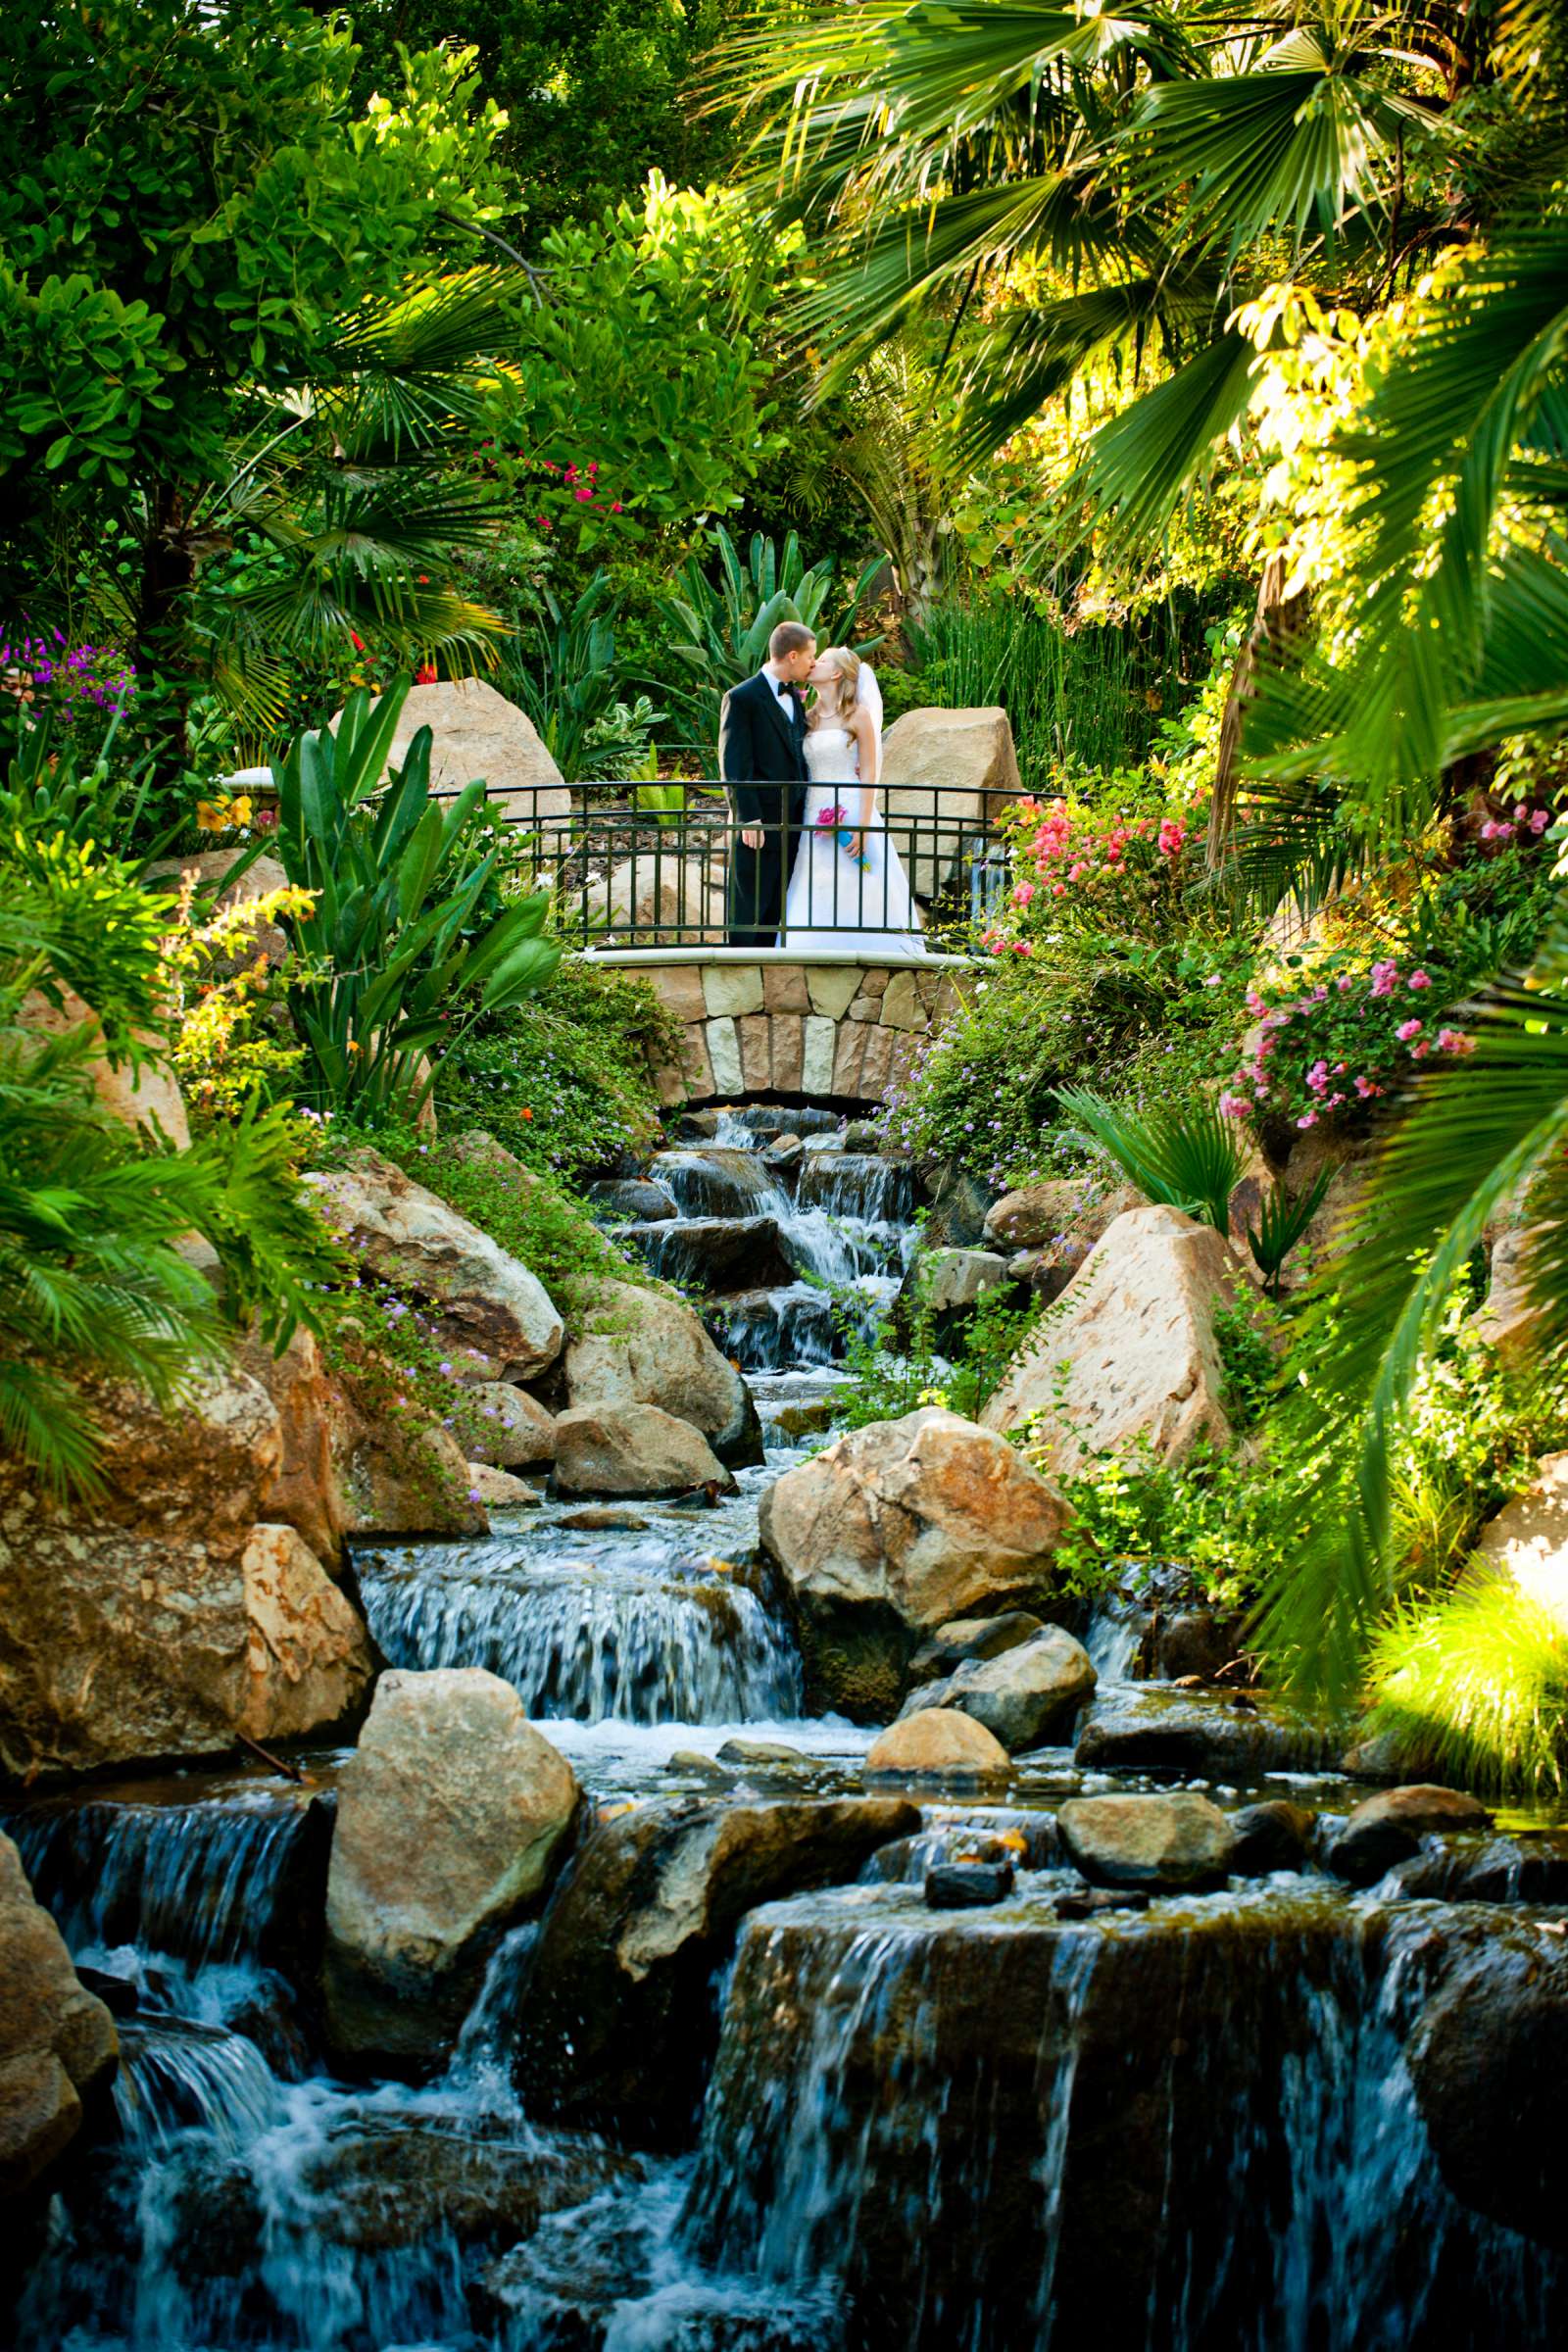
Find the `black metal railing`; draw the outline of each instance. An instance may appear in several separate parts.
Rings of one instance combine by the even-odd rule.
[[[527,836],[539,883],[556,896],[558,932],[585,947],[721,946],[738,929],[755,948],[760,932],[773,935],[779,948],[875,935],[906,936],[914,928],[948,933],[986,920],[1001,895],[1004,873],[982,797],[969,787],[895,787],[860,846],[867,865],[844,843],[848,822],[829,827],[810,860],[808,903],[790,923],[784,887],[776,907],[753,909],[734,901],[730,882],[743,833],[754,832],[735,815],[720,784],[688,781],[680,808],[605,805],[606,786],[538,786],[493,794],[508,824]],[[801,827],[784,843],[789,866],[810,827]],[[842,806],[852,808],[858,787],[845,786]],[[758,828],[777,840],[784,827]]]

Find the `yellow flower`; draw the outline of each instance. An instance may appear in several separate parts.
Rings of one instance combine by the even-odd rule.
[[[228,820],[222,804],[216,804],[204,800],[197,803],[197,822],[199,829],[216,832],[225,829]]]
[[[228,820],[231,825],[238,828],[247,828],[252,820],[252,801],[250,795],[238,795],[228,806]]]

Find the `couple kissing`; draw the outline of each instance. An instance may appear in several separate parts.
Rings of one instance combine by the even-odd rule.
[[[730,947],[920,956],[924,947],[906,870],[880,819],[881,698],[871,669],[845,646],[818,651],[813,631],[798,621],[774,627],[764,667],[725,695],[720,723],[720,770],[739,830],[730,860],[726,937]]]

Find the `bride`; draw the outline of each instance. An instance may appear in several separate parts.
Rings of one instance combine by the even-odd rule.
[[[877,791],[880,769],[880,696],[872,673],[848,647],[830,647],[819,656],[808,678],[817,692],[805,738],[805,754],[810,781],[787,894],[780,947],[866,951],[913,957],[926,953],[905,866],[878,815]]]

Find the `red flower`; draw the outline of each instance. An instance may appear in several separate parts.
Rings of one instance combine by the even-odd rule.
[[[365,652],[365,645],[363,640],[356,631],[351,628],[349,632],[352,644],[356,651]]]
[[[415,683],[418,685],[427,685],[437,682],[437,673],[433,663],[426,663],[419,666],[415,672]]]

